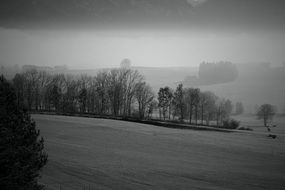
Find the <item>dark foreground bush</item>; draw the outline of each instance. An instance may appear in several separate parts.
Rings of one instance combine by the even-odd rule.
[[[267,136],[273,139],[277,138],[277,135],[270,134]]]
[[[221,127],[228,129],[237,129],[239,126],[240,122],[233,119],[227,119],[229,120],[225,120],[223,123],[223,126]]]
[[[40,133],[36,128],[35,123],[31,118],[29,114],[20,108],[20,107],[16,101],[16,96],[13,89],[3,76],[0,76],[0,172],[0,190],[38,190],[44,188],[37,182],[41,168],[47,163],[47,154],[43,151],[44,147],[44,143],[42,138],[39,138]]]

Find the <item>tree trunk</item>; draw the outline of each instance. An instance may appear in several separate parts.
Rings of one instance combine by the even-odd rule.
[[[209,126],[210,122],[210,114],[208,114],[207,117],[206,121],[206,125]]]
[[[171,105],[169,105],[169,118],[168,118],[170,121],[171,117],[170,119],[171,115]]]
[[[198,124],[198,107],[196,105],[195,110],[195,119],[196,121],[195,120],[197,126]]]
[[[191,125],[192,121],[192,106],[190,106],[189,115],[189,122]]]
[[[265,116],[264,117],[264,126],[267,127],[267,120]]]
[[[202,103],[201,110],[201,125],[203,125],[204,113],[204,107]]]
[[[183,106],[181,102],[180,105],[180,118],[182,122],[184,119]]]
[[[219,109],[217,112],[216,125],[219,126],[219,119],[220,115],[219,114]]]

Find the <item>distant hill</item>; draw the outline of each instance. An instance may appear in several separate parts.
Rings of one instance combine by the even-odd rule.
[[[195,85],[193,86],[200,85],[209,85],[225,83],[231,82],[237,79],[238,75],[238,70],[235,64],[234,64],[230,62],[225,62],[221,61],[221,62],[214,63],[210,63],[204,62],[199,65],[199,69],[198,76],[188,76],[184,79],[182,83],[186,85]]]
[[[228,83],[222,84],[218,84],[202,86],[198,86],[203,90],[209,90],[214,92],[218,95],[224,97],[229,98],[234,101],[240,101],[244,103],[247,112],[254,113],[256,108],[256,105],[260,105],[264,103],[269,103],[274,105],[278,107],[279,111],[281,111],[285,105],[285,87],[284,83],[285,79],[285,67],[278,67],[276,68],[272,67],[268,64],[239,64],[238,67],[239,73],[239,77],[234,81]]]
[[[234,80],[225,81],[215,84],[201,85],[203,84],[184,84],[184,87],[198,87],[204,91],[212,91],[219,96],[231,99],[234,103],[240,101],[244,104],[246,112],[253,113],[255,112],[256,106],[265,103],[269,103],[275,105],[281,113],[285,106],[285,87],[284,83],[285,79],[285,65],[281,67],[273,67],[268,63],[249,63],[247,64],[236,64],[236,67],[238,74]],[[156,92],[157,92],[160,87],[169,86],[174,89],[175,89],[178,84],[182,82],[185,77],[190,76],[199,76],[199,67],[181,67],[159,68],[153,68],[149,67],[147,68],[136,68],[146,76],[147,82],[149,82]]]
[[[285,87],[284,83],[285,79],[285,66],[276,67],[272,67],[270,63],[249,63],[245,64],[236,64],[236,67],[238,74],[233,78],[230,77],[226,79],[235,79],[233,80],[221,81],[217,84],[216,81],[207,84],[198,82],[194,83],[183,83],[185,87],[198,87],[204,91],[211,91],[219,96],[231,99],[234,103],[240,101],[244,104],[246,112],[250,113],[254,113],[257,106],[265,103],[269,103],[277,106],[278,110],[282,112],[285,106]],[[185,69],[184,68],[184,72],[178,70],[178,72],[171,74],[170,72],[166,80],[170,82],[166,84],[173,88],[181,81],[181,83],[186,76],[192,76],[194,80],[199,80],[199,68],[194,69],[189,68],[189,69]],[[159,79],[156,83],[154,79],[151,85],[156,84],[158,87]],[[170,83],[171,80],[177,83]],[[189,72],[188,75],[185,71],[186,70]],[[156,79],[160,77],[157,74]],[[180,80],[177,78],[180,77]]]
[[[174,88],[176,87],[178,83],[180,83],[182,79],[189,75],[194,75],[198,72],[198,68],[194,67],[131,67],[131,69],[137,70],[142,74],[143,74],[146,80],[152,87],[155,91],[158,91],[160,87],[167,86]],[[68,70],[64,71],[64,73],[69,74],[74,74],[76,75],[85,74],[93,76],[97,74],[98,72],[113,69],[111,68],[103,68],[99,69],[79,70]]]

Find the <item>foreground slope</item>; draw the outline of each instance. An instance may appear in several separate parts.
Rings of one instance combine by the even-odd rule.
[[[46,149],[49,155],[49,162],[43,172],[42,182],[49,189],[73,189],[88,189],[283,189],[285,185],[285,140],[282,136],[274,140],[268,138],[261,134],[239,133],[228,133],[170,129],[141,124],[109,120],[58,116],[32,115],[45,138]]]

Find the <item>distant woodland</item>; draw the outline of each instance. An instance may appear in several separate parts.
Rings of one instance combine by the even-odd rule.
[[[230,82],[235,80],[238,76],[238,70],[235,64],[234,64],[230,62],[220,62],[214,63],[204,62],[199,65],[199,70],[198,77],[194,76],[190,76],[186,78],[184,82],[188,84],[199,85],[208,85],[224,83]]]
[[[12,79],[14,87],[16,91],[18,105],[21,105],[30,111],[34,111],[38,112],[43,111],[61,113],[86,113],[100,115],[106,115],[144,119],[176,120],[182,122],[187,122],[194,124],[209,125],[215,121],[215,125],[222,125],[224,121],[228,120],[231,113],[234,113],[233,109],[233,105],[230,100],[218,97],[212,92],[207,91],[203,92],[198,88],[184,88],[182,84],[177,85],[176,90],[166,86],[159,89],[158,93],[154,92],[149,84],[146,83],[144,76],[137,71],[128,68],[120,67],[122,68],[108,70],[99,72],[96,76],[63,74],[54,74],[44,71],[38,71],[34,69],[19,73]],[[242,105],[240,102],[238,110],[242,110]],[[244,111],[237,111],[240,114]]]

